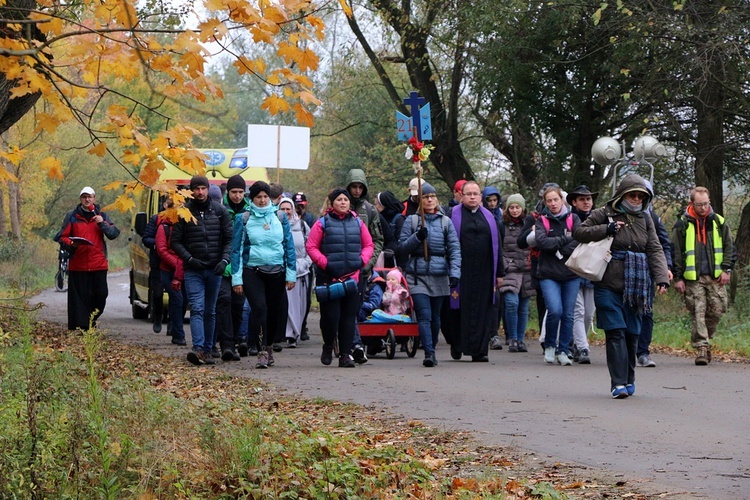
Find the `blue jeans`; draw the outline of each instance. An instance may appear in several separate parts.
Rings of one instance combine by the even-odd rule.
[[[169,320],[171,324],[171,330],[173,339],[178,340],[185,340],[185,335],[183,321],[183,292],[173,290],[171,284],[174,274],[160,269],[160,277],[164,290],[168,291],[169,301]]]
[[[202,270],[185,270],[184,277],[184,285],[186,289],[189,304],[191,309],[190,318],[191,335],[194,350],[201,350],[207,353],[214,348],[215,307],[222,277],[214,274],[213,270],[206,269]]]
[[[570,354],[570,344],[572,339],[575,308],[581,278],[577,277],[567,280],[540,279],[540,286],[542,290],[547,311],[547,317],[545,329],[545,348],[556,347],[556,354],[563,353]],[[559,341],[557,334],[559,328]]]
[[[412,298],[415,311],[417,317],[420,340],[424,350],[425,356],[434,354],[436,346],[438,342],[440,329],[440,315],[445,296],[432,297],[426,294],[414,294]]]
[[[524,342],[529,313],[530,296],[523,297],[519,294],[511,292],[504,292],[505,316],[505,324],[509,339],[515,340],[519,343]]]

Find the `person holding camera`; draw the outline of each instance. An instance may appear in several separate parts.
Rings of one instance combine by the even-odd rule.
[[[351,197],[347,189],[337,188],[330,192],[328,198],[332,206],[312,227],[305,247],[316,268],[316,293],[320,306],[321,319],[320,324],[324,343],[320,361],[325,365],[332,364],[334,339],[338,338],[339,352],[339,367],[355,367],[354,358],[350,355],[354,335],[355,323],[359,305],[359,298],[357,288],[361,268],[369,262],[374,250],[374,243],[367,227],[351,208]]]
[[[438,341],[440,329],[440,315],[443,303],[450,293],[450,286],[457,286],[461,275],[461,250],[457,234],[451,219],[441,214],[435,188],[426,182],[422,186],[422,195],[421,202],[425,215],[424,225],[419,214],[410,215],[403,224],[399,239],[399,251],[408,255],[408,261],[404,270],[416,313],[421,344],[424,349],[423,367],[436,367],[435,347]],[[425,245],[428,253],[424,254]]]

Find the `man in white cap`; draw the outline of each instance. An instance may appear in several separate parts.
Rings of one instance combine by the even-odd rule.
[[[409,184],[409,196],[404,202],[404,215],[408,217],[410,215],[417,213],[420,205],[419,193],[418,189],[420,184],[424,184],[425,180],[420,178],[414,177],[416,178],[412,178]]]
[[[70,250],[68,296],[68,330],[74,330],[78,328],[83,330],[96,326],[96,321],[105,308],[108,294],[107,278],[108,264],[105,237],[112,240],[119,236],[120,231],[96,203],[95,192],[92,187],[86,186],[81,191],[79,196],[80,202],[77,207],[66,215],[60,234],[60,243]]]

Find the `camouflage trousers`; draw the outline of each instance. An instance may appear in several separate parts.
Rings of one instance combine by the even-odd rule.
[[[713,338],[722,315],[726,312],[728,305],[728,298],[726,286],[721,286],[711,276],[703,275],[696,281],[685,281],[686,287],[685,298],[686,306],[692,317],[691,343],[693,347],[709,347],[709,340]]]

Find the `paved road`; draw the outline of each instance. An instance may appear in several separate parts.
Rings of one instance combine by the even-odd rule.
[[[694,367],[691,359],[656,354],[657,367],[637,370],[637,396],[620,401],[608,398],[609,380],[602,348],[592,348],[593,365],[565,367],[546,365],[536,344],[528,354],[491,351],[489,364],[451,360],[446,344],[438,346],[439,367],[424,369],[419,358],[409,359],[401,352],[391,361],[381,355],[354,369],[325,368],[319,361],[321,341],[315,319],[310,341],[276,355],[276,366],[267,370],[255,370],[253,360],[219,364],[220,369],[265,381],[291,393],[381,407],[411,419],[418,419],[441,429],[471,431],[487,445],[514,446],[564,461],[612,471],[627,481],[644,481],[649,491],[674,493],[681,498],[750,499],[750,365],[714,362],[708,367]],[[126,272],[110,274],[110,297],[100,323],[110,336],[120,341],[147,346],[165,355],[184,357],[188,350],[170,345],[166,336],[152,333],[149,323],[131,319]],[[35,299],[48,305],[39,313],[45,319],[66,324],[65,294],[47,290]]]

